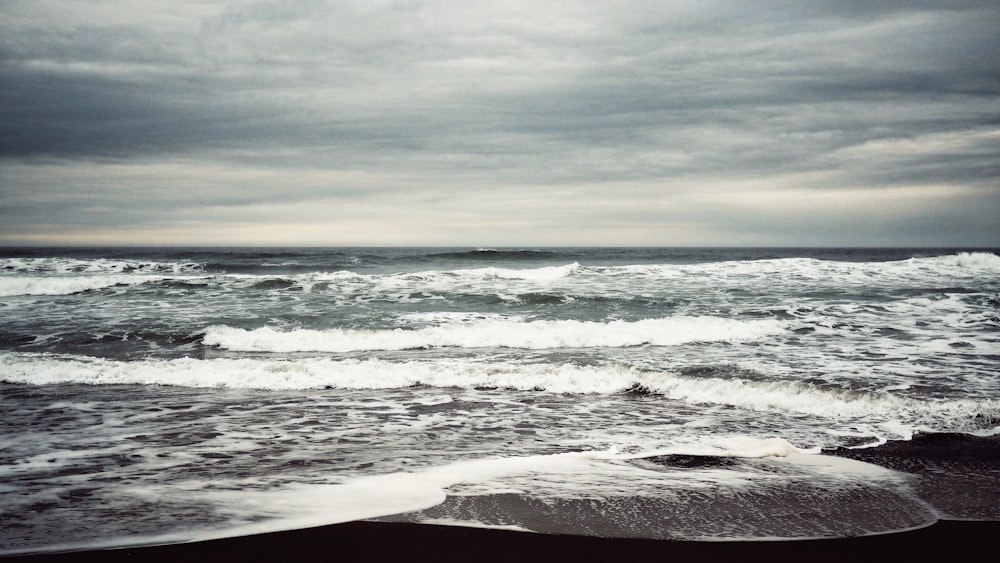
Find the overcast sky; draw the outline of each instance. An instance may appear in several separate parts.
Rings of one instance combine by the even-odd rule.
[[[293,0],[258,2],[79,0],[3,0],[0,9],[0,244],[357,245],[547,246],[552,245],[828,245],[1000,246],[1000,2],[823,2],[590,1],[568,2],[353,1]]]

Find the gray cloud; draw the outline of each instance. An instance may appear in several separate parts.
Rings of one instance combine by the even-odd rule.
[[[1000,244],[1000,228],[982,220],[982,209],[996,209],[1000,163],[1000,9],[990,2],[944,3],[847,2],[828,5],[772,2],[751,7],[699,2],[597,2],[538,8],[526,2],[475,4],[440,2],[97,2],[9,1],[0,8],[0,209],[0,242],[63,241],[80,233],[111,241],[115,232],[170,244],[180,228],[210,237],[217,221],[263,226],[312,221],[316,226],[301,243],[389,243],[409,225],[404,243],[451,243],[475,239],[489,244],[682,244],[793,244],[811,224],[810,244]],[[326,231],[315,210],[349,209],[372,219],[367,228],[385,235],[344,239],[337,229]],[[893,217],[866,223],[862,211],[875,196],[909,203]],[[819,194],[804,223],[779,203],[799,189]],[[865,222],[864,237],[847,235]]]

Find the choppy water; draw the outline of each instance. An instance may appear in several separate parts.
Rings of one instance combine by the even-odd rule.
[[[0,260],[0,549],[17,550],[76,543],[184,539],[376,517],[505,526],[541,531],[674,538],[823,537],[903,529],[946,517],[1000,518],[1000,467],[985,463],[984,502],[952,503],[946,513],[927,498],[925,477],[819,452],[840,447],[871,448],[933,434],[995,437],[1000,420],[1000,261],[994,252],[893,249],[556,249],[522,250],[412,249],[6,249]]]

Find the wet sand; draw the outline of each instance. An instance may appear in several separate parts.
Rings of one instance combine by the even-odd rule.
[[[374,561],[613,561],[735,561],[794,560],[816,562],[831,561],[939,561],[970,557],[991,549],[1000,532],[1000,521],[941,521],[933,525],[916,530],[882,535],[828,540],[701,542],[586,537],[410,523],[358,522],[241,537],[180,544],[20,556],[7,560],[20,562],[49,561],[66,563],[85,561],[119,562],[202,561],[338,561],[351,560]]]

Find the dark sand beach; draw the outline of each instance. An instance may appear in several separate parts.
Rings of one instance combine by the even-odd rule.
[[[96,561],[268,561],[395,560],[418,561],[525,561],[548,560],[599,561],[733,560],[825,561],[943,561],[991,549],[1000,530],[1000,523],[987,521],[941,521],[925,528],[891,534],[830,540],[698,542],[586,537],[409,523],[359,522],[233,538],[169,545],[19,556],[8,559],[19,562],[48,561],[61,562]]]

